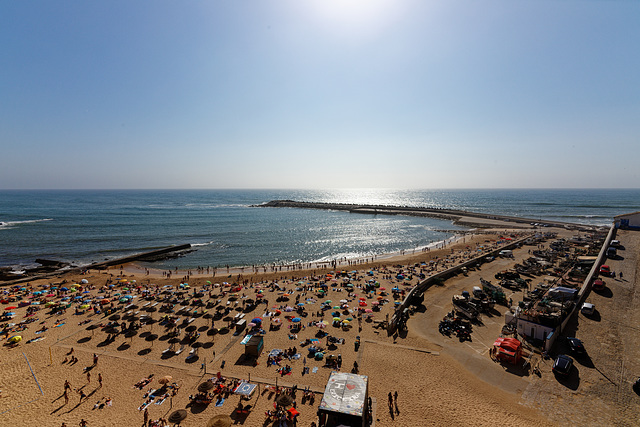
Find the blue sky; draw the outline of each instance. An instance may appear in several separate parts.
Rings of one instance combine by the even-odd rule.
[[[628,0],[512,0],[496,1],[361,0],[91,1],[1,1],[0,5],[0,189],[53,188],[555,188],[640,187],[640,24],[640,2]]]

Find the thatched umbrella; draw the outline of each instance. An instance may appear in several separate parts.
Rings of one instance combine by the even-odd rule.
[[[213,389],[215,386],[212,382],[208,381],[201,383],[198,387],[198,391],[203,393]]]
[[[222,414],[220,414],[215,416],[210,419],[209,420],[206,426],[207,427],[230,427],[232,424],[232,419],[228,415]]]
[[[292,406],[294,401],[292,397],[286,394],[281,394],[275,401],[278,406],[281,406],[285,408],[288,408]]]
[[[167,420],[171,423],[176,424],[178,424],[185,419],[186,419],[187,415],[187,411],[183,409],[175,411],[174,412],[170,414]]]
[[[197,327],[194,325],[190,325],[185,328],[186,333],[187,332],[192,332],[196,331]]]
[[[173,380],[172,376],[168,375],[166,375],[158,380],[159,384],[164,385],[165,385],[172,381]]]
[[[119,314],[115,314],[109,317],[109,319],[113,321],[115,321],[120,320],[121,316]]]

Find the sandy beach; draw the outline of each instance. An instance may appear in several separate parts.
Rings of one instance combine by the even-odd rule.
[[[535,410],[519,404],[519,395],[476,378],[457,360],[441,350],[443,346],[411,331],[390,336],[378,323],[392,316],[396,302],[418,281],[419,274],[431,274],[498,246],[496,230],[466,236],[443,248],[388,258],[356,266],[260,274],[231,272],[223,275],[191,274],[187,287],[181,279],[185,271],[167,278],[159,271],[146,271],[135,264],[113,269],[31,282],[6,291],[15,297],[8,307],[23,301],[80,302],[57,314],[43,304],[18,307],[10,323],[29,321],[22,330],[8,332],[23,339],[14,347],[4,345],[1,350],[5,372],[0,384],[2,425],[78,425],[84,419],[89,426],[142,425],[146,401],[149,420],[167,419],[175,410],[186,409],[187,416],[180,425],[201,426],[216,414],[229,415],[234,423],[250,426],[271,425],[264,413],[274,409],[275,385],[296,388],[297,425],[308,426],[317,419],[316,412],[329,375],[335,367],[327,367],[327,356],[341,358],[340,370],[349,373],[357,362],[359,373],[369,377],[369,394],[376,402],[375,425],[494,425],[496,417],[511,424],[545,425],[549,422]],[[190,396],[197,395],[198,385],[220,374],[231,389],[233,380],[246,380],[257,385],[257,392],[247,401],[232,393],[207,404],[191,404]],[[256,363],[244,358],[245,346],[240,342],[252,325],[264,331],[264,349]],[[269,366],[268,354],[277,348],[297,355]],[[110,325],[124,322],[138,326],[130,334],[108,329]],[[387,394],[398,391],[397,410],[388,411]],[[168,317],[179,318],[178,337],[171,336],[177,330],[164,324]],[[236,335],[233,323],[242,317],[248,328]],[[322,360],[316,360],[308,348],[313,345],[325,351]],[[152,374],[152,380],[139,389],[133,386]],[[104,314],[113,304],[118,320]],[[65,380],[69,380],[68,403],[64,401]],[[169,375],[172,380],[163,387],[158,380]],[[168,296],[176,298],[176,303],[157,302]],[[159,310],[165,303],[174,308],[172,313]],[[314,399],[303,398],[305,388],[313,393]],[[26,318],[28,306],[40,308]],[[446,287],[437,287],[432,293],[446,292]],[[194,305],[194,300],[202,300],[203,306]],[[335,338],[337,343],[330,343],[326,336]]]

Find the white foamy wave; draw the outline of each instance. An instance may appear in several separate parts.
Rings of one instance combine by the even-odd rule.
[[[52,221],[54,219],[50,218],[47,218],[43,219],[30,220],[16,221],[0,221],[0,228],[12,228],[19,225],[24,224],[32,223],[36,223],[48,221]]]
[[[208,246],[214,243],[214,241],[208,241],[210,242],[202,243],[191,243],[192,248],[193,247]]]

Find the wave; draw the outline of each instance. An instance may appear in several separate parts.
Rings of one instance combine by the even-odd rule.
[[[202,243],[191,243],[191,246],[194,247],[208,246],[214,243],[214,241],[208,241],[210,242]]]
[[[30,220],[16,221],[0,221],[0,229],[5,228],[12,228],[21,224],[37,223],[41,222],[52,221],[54,220],[51,218],[45,218],[43,219]]]

